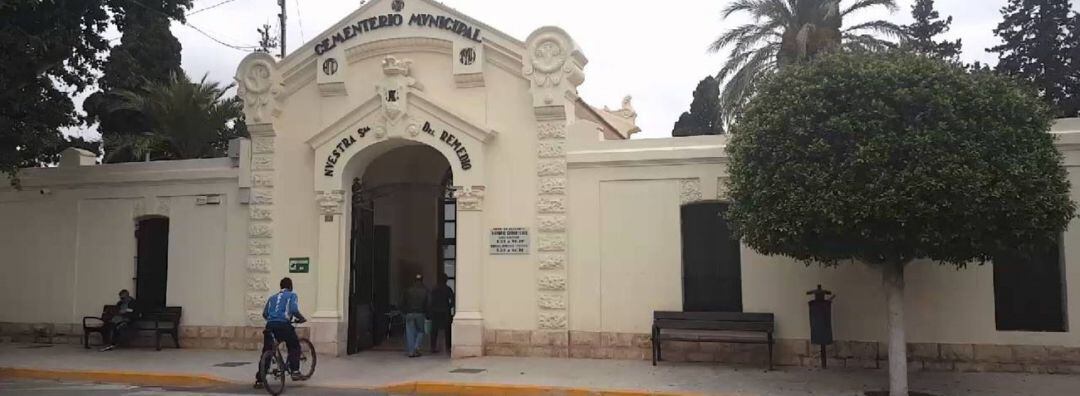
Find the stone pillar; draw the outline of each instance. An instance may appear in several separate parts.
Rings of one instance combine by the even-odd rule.
[[[342,241],[346,241],[347,235],[345,230],[344,211],[345,192],[342,190],[316,191],[316,200],[319,210],[318,253],[314,267],[317,282],[316,309],[309,324],[312,329],[312,340],[318,352],[344,356],[347,343],[343,341],[344,334],[340,329],[342,321],[342,312],[339,306],[339,300],[342,294],[339,288],[341,275],[348,260],[347,249],[342,248]]]
[[[565,339],[568,335],[568,254],[567,211],[568,207],[566,153],[568,117],[574,110],[578,96],[575,88],[585,81],[583,69],[587,59],[566,32],[556,27],[543,27],[530,34],[526,42],[527,49],[523,72],[529,79],[537,125],[537,178],[536,225],[537,304],[538,308],[537,329]],[[569,356],[569,349],[551,351],[554,356]]]
[[[484,253],[484,225],[482,208],[485,186],[455,187],[454,195],[457,200],[457,257],[456,310],[452,326],[452,343],[451,354],[453,358],[477,357],[483,354],[483,319],[481,313],[481,307],[483,283],[483,272],[481,266]]]

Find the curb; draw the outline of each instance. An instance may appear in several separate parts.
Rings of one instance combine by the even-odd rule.
[[[374,388],[378,391],[394,394],[432,395],[473,395],[477,396],[498,395],[530,396],[535,395],[597,396],[643,396],[647,395],[666,396],[689,396],[694,393],[662,392],[639,390],[606,390],[571,387],[544,386],[538,385],[511,385],[480,383],[434,382],[414,381]]]
[[[375,387],[328,386],[324,388],[345,389],[365,389],[394,394],[425,395],[464,395],[477,396],[500,395],[528,396],[539,395],[593,396],[689,396],[695,393],[671,392],[660,392],[640,390],[608,390],[568,387],[532,385],[512,385],[481,383],[440,382],[414,381]],[[62,370],[0,367],[0,379],[18,379],[55,380],[83,382],[125,384],[145,386],[187,388],[200,388],[238,385],[234,382],[210,375],[195,374],[113,371]]]
[[[0,379],[7,379],[11,378],[45,380],[61,380],[82,382],[115,383],[148,386],[157,386],[187,388],[208,387],[228,385],[236,385],[232,382],[218,377],[209,375],[169,373],[113,371],[63,370],[0,367]]]

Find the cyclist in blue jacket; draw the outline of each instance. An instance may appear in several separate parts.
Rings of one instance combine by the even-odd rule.
[[[279,283],[281,290],[277,293],[269,297],[264,308],[263,317],[267,322],[264,334],[263,352],[271,351],[275,348],[274,339],[285,342],[288,350],[288,368],[293,380],[304,380],[299,371],[300,347],[298,338],[292,323],[294,317],[299,324],[307,321],[299,311],[297,294],[293,292],[292,280],[286,276]],[[256,387],[262,386],[261,379],[256,372]]]

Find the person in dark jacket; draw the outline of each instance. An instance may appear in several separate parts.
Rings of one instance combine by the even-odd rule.
[[[115,315],[110,318],[108,323],[106,323],[107,329],[107,337],[108,345],[101,349],[101,351],[108,351],[116,348],[117,344],[121,341],[122,335],[126,333],[131,323],[136,317],[135,309],[136,305],[135,300],[126,289],[119,291],[119,299],[116,305],[118,310]]]
[[[427,288],[423,283],[422,275],[417,274],[414,283],[404,291],[402,299],[402,309],[405,315],[406,335],[406,352],[409,357],[417,357],[421,355],[420,350],[420,345],[423,340],[429,293]]]
[[[438,285],[431,291],[430,314],[430,318],[432,322],[431,335],[431,349],[432,353],[439,353],[438,342],[439,331],[442,331],[445,335],[445,346],[447,353],[450,353],[451,343],[451,334],[452,314],[454,306],[455,297],[454,292],[447,284],[447,276],[440,273]]]

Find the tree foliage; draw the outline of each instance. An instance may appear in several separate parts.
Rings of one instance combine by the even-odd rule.
[[[940,15],[934,8],[934,0],[917,0],[912,6],[912,16],[915,20],[910,24],[902,27],[907,36],[904,47],[909,50],[919,54],[940,59],[956,61],[961,52],[962,46],[961,38],[954,41],[936,41],[935,37],[949,31],[952,20],[951,16],[941,20]]]
[[[0,3],[0,50],[4,55],[0,60],[0,171],[17,180],[14,176],[19,168],[38,166],[54,158],[68,144],[60,129],[79,125],[80,119],[69,96],[69,92],[82,92],[94,82],[93,70],[101,64],[96,55],[108,47],[101,35],[107,27],[109,16],[100,0],[7,0]]]
[[[184,21],[184,12],[191,7],[192,0],[114,0],[116,7],[114,22],[122,34],[119,45],[112,48],[103,66],[103,76],[98,80],[99,91],[91,95],[84,104],[89,123],[97,122],[105,148],[108,153],[106,160],[112,162],[140,160],[129,153],[116,152],[118,143],[148,130],[150,121],[133,111],[115,110],[122,101],[117,92],[137,90],[147,82],[166,83],[172,74],[181,72],[181,46],[170,30],[171,20]]]
[[[720,108],[720,95],[719,82],[712,76],[708,76],[700,81],[693,93],[693,98],[689,111],[683,113],[675,124],[672,132],[672,136],[680,137],[685,136],[723,134],[724,133],[722,115]]]
[[[859,12],[876,7],[884,7],[891,11],[896,9],[895,0],[853,0],[849,2],[838,0],[735,0],[724,9],[723,16],[727,18],[735,14],[748,14],[754,21],[729,30],[717,38],[709,47],[710,52],[718,52],[730,46],[729,57],[717,76],[718,80],[726,81],[723,89],[721,105],[724,114],[729,120],[737,114],[752,94],[754,85],[781,67],[815,58],[820,54],[841,50],[880,50],[890,48],[896,44],[881,38],[901,39],[904,35],[901,27],[884,20],[874,20],[845,27],[844,20]]]
[[[122,90],[115,93],[120,99],[115,110],[137,113],[148,122],[148,133],[120,135],[116,141],[116,152],[139,158],[148,156],[152,158],[175,159],[209,158],[223,156],[231,139],[247,136],[242,110],[242,103],[238,97],[224,97],[232,85],[224,86],[214,82],[207,82],[205,74],[199,82],[192,82],[183,72],[172,75],[166,83],[147,81],[146,85],[136,90]]]
[[[764,254],[780,254],[804,261],[829,264],[857,259],[870,264],[902,264],[919,257],[960,266],[985,261],[1004,249],[1032,250],[1051,242],[1075,214],[1061,157],[1049,132],[1051,113],[1036,97],[1005,78],[988,73],[968,73],[960,67],[917,56],[901,54],[857,55],[842,54],[785,70],[765,83],[734,130],[729,144],[732,204],[729,217],[737,234],[751,247]]]
[[[1001,11],[1003,19],[994,31],[1003,43],[987,50],[998,53],[999,62],[995,70],[1028,81],[1039,91],[1040,95],[1054,107],[1056,116],[1073,117],[1080,115],[1080,56],[1076,55],[1080,41],[1080,21],[1080,17],[1073,12],[1070,0],[1011,0]]]

